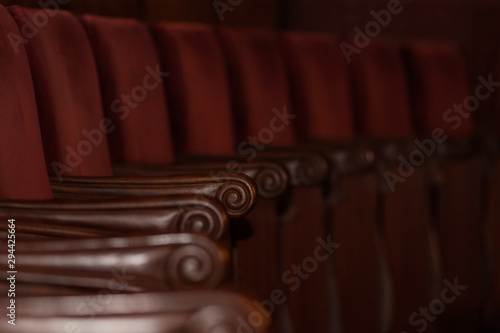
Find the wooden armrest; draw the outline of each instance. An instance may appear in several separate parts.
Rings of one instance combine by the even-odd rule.
[[[377,163],[377,167],[379,174],[379,190],[386,193],[390,190],[387,184],[386,176],[398,177],[399,181],[403,181],[406,176],[403,174],[412,174],[414,169],[424,167],[429,185],[433,186],[437,186],[443,183],[446,177],[442,167],[442,162],[453,160],[470,158],[484,152],[484,147],[481,146],[480,141],[474,138],[458,138],[448,137],[441,133],[441,135],[432,137],[385,140],[373,140],[370,144],[375,152]],[[397,173],[393,172],[396,165],[397,167]],[[388,174],[388,170],[393,170]]]
[[[219,177],[215,175],[176,175],[167,177],[67,177],[60,181],[56,178],[51,179],[52,190],[56,198],[113,198],[127,196],[154,196],[177,195],[193,195],[203,198],[215,199],[221,203],[227,214],[231,217],[241,217],[247,214],[252,208],[256,200],[256,191],[251,179],[244,175],[232,175],[225,177]]]
[[[398,162],[400,157],[408,158],[411,153],[417,150],[421,151],[427,159],[431,157],[441,159],[451,159],[468,158],[482,151],[481,141],[476,138],[453,137],[441,136],[435,138],[429,137],[405,139],[383,140],[373,140],[370,145],[375,152],[378,158],[390,162]]]
[[[214,160],[209,157],[189,162],[167,165],[137,164],[113,164],[114,174],[118,176],[145,176],[149,177],[158,176],[165,176],[199,172],[208,172],[212,175],[223,178],[233,175],[243,174],[251,178],[254,182],[259,196],[266,199],[272,199],[276,198],[285,192],[289,184],[289,177],[287,171],[280,165],[276,163],[264,161],[253,162],[249,163],[236,156],[226,156],[226,161]]]
[[[192,234],[163,234],[165,235],[70,240],[23,242],[18,242],[15,251],[15,267],[18,271],[15,277],[16,281],[78,287],[95,289],[110,288],[121,291],[134,291],[205,289],[217,287],[225,277],[228,253],[204,236]],[[3,252],[0,268],[4,271],[13,271],[8,262],[6,252]]]
[[[301,143],[301,147],[318,152],[327,158],[331,166],[330,171],[337,175],[348,174],[355,174],[362,173],[373,170],[375,163],[375,153],[371,147],[364,142],[339,140],[340,141],[309,141]]]
[[[6,221],[13,218],[20,222],[16,224],[16,232],[44,236],[81,238],[129,235],[141,235],[183,232],[194,232],[203,234],[215,240],[220,240],[228,234],[228,221],[227,216],[218,202],[212,200],[190,196],[174,196],[170,197],[128,198],[100,201],[38,201],[34,202],[24,201],[0,201],[0,220]],[[7,223],[0,223],[0,230],[7,231]]]
[[[290,185],[295,186],[315,186],[319,185],[327,178],[329,166],[325,158],[318,153],[308,150],[293,148],[285,148],[269,147],[264,151],[260,152],[255,155],[252,162],[272,161],[281,165],[285,168],[290,178]],[[223,162],[228,160],[227,156],[184,156],[181,163],[197,163],[197,161],[214,161]],[[235,156],[228,157],[239,162],[246,161],[240,156]]]
[[[263,159],[272,160],[280,163],[285,166],[291,178],[291,184],[294,186],[301,186],[308,187],[321,185],[328,177],[330,165],[326,159],[319,153],[298,148],[285,148],[269,147],[268,151],[259,152],[257,156],[258,160]]]
[[[481,152],[484,152],[485,147],[482,145],[484,144],[479,138],[473,137],[449,137],[445,142],[439,145],[437,151],[441,158],[446,159],[458,159],[469,158],[476,155]]]
[[[254,312],[259,313],[259,309],[247,299],[235,293],[219,291],[183,291],[185,292],[122,294],[90,295],[84,296],[20,297],[16,299],[16,327],[7,323],[8,318],[0,322],[0,331],[6,333],[16,333],[20,332],[41,333],[68,332],[69,327],[73,332],[86,333],[136,333],[140,332],[157,333],[202,332],[237,332],[247,330],[241,326],[248,324],[249,315]],[[262,324],[255,327],[249,326],[254,333],[266,333],[269,322],[267,315],[262,314]],[[8,304],[8,299],[1,297],[2,304]]]

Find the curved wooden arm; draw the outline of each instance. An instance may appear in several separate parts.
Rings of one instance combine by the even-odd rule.
[[[215,199],[220,202],[230,217],[241,217],[247,214],[252,208],[256,200],[256,191],[251,179],[244,175],[231,175],[227,177],[219,177],[215,175],[192,175],[186,176],[176,175],[178,176],[160,177],[68,177],[61,181],[55,178],[51,179],[52,190],[56,198],[113,198],[127,196],[154,196],[177,195],[195,195],[199,197]]]
[[[315,186],[319,185],[327,178],[329,166],[325,158],[314,151],[294,148],[287,148],[268,147],[265,151],[259,152],[251,163],[259,163],[271,161],[280,164],[287,172],[290,178],[290,185],[295,186]],[[183,163],[192,160],[190,163],[200,160],[207,161],[227,162],[228,156],[185,156],[182,161]],[[239,156],[235,156],[229,158],[243,163],[247,162]]]
[[[16,281],[99,289],[106,288],[120,291],[135,291],[204,289],[217,287],[225,277],[228,253],[204,236],[192,234],[166,234],[164,235],[55,241],[18,242],[15,254],[16,266],[19,270],[16,276]],[[4,251],[0,268],[5,271],[9,271],[7,257]]]
[[[479,153],[485,149],[484,144],[479,138],[471,137],[449,137],[444,143],[438,146],[438,152],[441,158],[450,159],[455,159],[468,158],[473,156]]]
[[[300,145],[311,150],[316,151],[326,157],[330,163],[331,167],[330,171],[336,174],[354,174],[361,173],[372,170],[374,166],[376,157],[375,153],[371,147],[365,143],[356,141],[335,141],[309,141]]]
[[[160,333],[197,332],[201,333],[218,332],[233,332],[244,331],[241,327],[247,323],[249,315],[255,311],[259,311],[250,301],[239,295],[233,293],[218,291],[187,291],[183,292],[167,293],[109,294],[103,295],[44,297],[17,297],[16,302],[16,309],[19,320],[16,320],[16,326],[9,325],[5,319],[0,322],[0,330],[5,333],[23,332],[40,333],[66,332],[68,327],[82,333],[135,333],[139,332]],[[262,324],[257,327],[249,326],[254,333],[265,333],[270,321],[266,315],[262,315]],[[4,305],[6,300],[4,295],[0,300]]]
[[[222,178],[234,175],[243,174],[251,178],[254,182],[259,196],[266,199],[273,199],[278,197],[285,192],[289,184],[289,177],[287,171],[277,163],[262,161],[248,163],[235,156],[219,157],[218,159],[226,158],[226,161],[215,161],[209,157],[193,158],[191,161],[187,160],[181,164],[163,165],[141,164],[113,164],[114,174],[118,176],[162,176],[175,175],[198,172],[207,172]]]
[[[80,237],[103,237],[107,236],[159,234],[182,232],[194,232],[203,234],[215,240],[220,240],[228,234],[228,221],[227,216],[218,202],[212,200],[190,196],[173,196],[171,197],[134,198],[124,198],[119,200],[93,201],[46,201],[42,202],[10,201],[0,202],[0,219],[6,223],[0,223],[0,230],[7,230],[7,220],[14,218],[20,222],[16,224],[16,232],[38,235],[79,238]]]
[[[291,178],[291,184],[294,186],[303,186],[307,187],[312,186],[317,186],[321,184],[327,179],[330,166],[326,159],[320,154],[314,151],[297,148],[285,148],[269,147],[269,151],[258,152],[257,160],[265,159],[280,163],[286,168]]]

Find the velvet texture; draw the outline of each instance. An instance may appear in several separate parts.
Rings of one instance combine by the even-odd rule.
[[[153,163],[173,163],[173,152],[171,139],[170,124],[167,113],[164,86],[165,80],[170,80],[169,76],[160,74],[160,62],[151,36],[147,27],[138,21],[130,19],[116,19],[87,16],[83,16],[81,20],[86,28],[92,47],[98,69],[103,99],[103,106],[106,116],[113,121],[117,129],[109,135],[110,147],[113,161],[120,162]]]
[[[229,69],[237,128],[238,141],[248,140],[248,136],[256,136],[260,138],[259,142],[269,145],[280,146],[292,145],[296,141],[292,123],[300,119],[290,119],[286,122],[273,122],[277,112],[283,114],[285,108],[288,114],[293,114],[289,96],[286,71],[277,42],[277,36],[272,32],[263,30],[237,29],[220,29],[218,32]],[[274,132],[272,136],[263,129],[270,129]]]
[[[469,94],[465,61],[457,48],[448,44],[425,44],[413,44],[407,48],[408,61],[412,80],[413,102],[415,109],[416,123],[419,131],[427,133],[437,128],[441,128],[450,135],[467,135],[472,133],[473,129],[472,118],[467,108],[474,107],[473,103],[465,105],[464,100]],[[453,111],[456,105],[461,106],[462,112]],[[488,93],[485,87],[480,93]]]
[[[298,115],[300,120],[296,123],[299,137],[307,139],[348,139],[354,137],[354,131],[352,109],[352,98],[348,65],[333,37],[325,34],[289,33],[281,35],[280,44],[289,73],[294,109]]]
[[[183,154],[210,154],[221,155],[234,153],[235,147],[235,138],[229,86],[225,63],[221,49],[212,27],[200,24],[166,23],[159,23],[152,26],[152,30],[156,40],[163,66],[170,75],[166,83],[169,111],[173,125],[173,131],[177,152]]]
[[[23,41],[23,35],[5,7],[0,5],[0,65],[0,99],[1,103],[0,122],[0,161],[1,165],[0,172],[0,199],[38,200],[51,199],[52,195],[48,180],[44,157],[35,97],[28,59]]]
[[[409,96],[405,69],[399,49],[380,42],[373,42],[359,54],[353,58],[351,65],[355,89],[355,102],[357,127],[360,134],[371,137],[381,138],[409,137],[413,134],[409,105]]]
[[[26,32],[29,38],[26,47],[31,67],[38,107],[42,137],[48,169],[50,175],[95,176],[111,176],[111,169],[107,141],[103,124],[103,114],[100,102],[101,98],[98,85],[97,72],[88,40],[80,23],[73,15],[63,11],[50,11],[23,8],[15,6],[8,8],[21,30]]]

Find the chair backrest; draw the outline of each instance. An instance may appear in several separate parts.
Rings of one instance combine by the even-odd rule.
[[[471,110],[479,106],[480,100],[476,97],[466,98],[470,95],[467,78],[467,73],[465,61],[459,50],[455,45],[442,43],[414,43],[405,48],[408,61],[408,67],[411,80],[411,88],[417,131],[427,133],[439,128],[452,135],[467,135],[472,133],[473,129]],[[459,108],[462,110],[460,114]]]
[[[0,98],[1,102],[0,123],[0,199],[52,199],[45,162],[33,86],[28,59],[20,30],[5,7],[0,5]]]
[[[110,144],[113,161],[122,162],[153,163],[169,163],[173,161],[172,139],[165,97],[164,82],[169,79],[160,67],[160,61],[152,38],[147,27],[138,21],[131,19],[120,19],[97,17],[86,15],[81,18],[89,37],[97,65],[102,92],[104,111],[107,117],[112,120],[117,130],[109,135]]]
[[[407,78],[402,56],[399,48],[380,42],[373,41],[368,47],[362,50],[360,55],[351,62],[354,85],[356,120],[358,129],[362,135],[381,138],[396,137],[409,137],[413,134],[410,109]]]
[[[113,124],[104,117],[99,89],[97,72],[91,49],[84,30],[79,21],[68,12],[22,8],[14,5],[8,9],[26,38],[26,48],[30,64],[38,107],[42,137],[49,171],[49,175],[96,176],[108,176],[112,174],[106,132],[113,130]]]
[[[255,136],[265,144],[277,146],[286,146],[295,144],[295,134],[293,128],[300,119],[294,119],[289,93],[287,76],[284,62],[279,49],[277,35],[271,31],[252,29],[219,29],[218,33],[228,66],[233,100],[233,105],[237,131],[238,135],[237,139],[241,142],[247,140],[249,136]],[[275,120],[278,113],[282,115],[281,122],[277,124]],[[271,133],[265,129],[271,130]]]
[[[327,34],[311,33],[296,33],[284,33],[280,39],[280,44],[289,75],[294,109],[300,119],[297,123],[298,136],[302,139],[347,139],[354,137],[354,131],[352,103],[352,93],[347,61],[345,59],[333,36]]]
[[[152,25],[152,31],[155,37],[163,66],[170,75],[166,83],[169,111],[173,124],[173,132],[177,151],[182,154],[229,154],[234,153],[236,142],[232,111],[230,91],[225,62],[219,42],[212,27],[201,24],[177,23],[167,23],[163,22]]]

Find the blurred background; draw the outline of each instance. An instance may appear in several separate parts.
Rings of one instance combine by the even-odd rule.
[[[77,14],[94,14],[106,16],[132,17],[142,21],[151,22],[162,20],[201,22],[216,25],[243,26],[254,26],[282,30],[297,30],[330,32],[342,38],[353,36],[356,25],[364,31],[365,24],[373,19],[370,11],[379,11],[388,7],[389,0],[0,0],[2,5],[19,5],[38,8],[53,1],[57,1],[61,8]],[[500,72],[496,67],[500,36],[500,0],[401,0],[402,13],[393,16],[391,21],[376,38],[400,41],[427,40],[454,41],[460,44],[467,59],[471,85],[475,84],[477,76]],[[498,98],[491,98],[480,105],[482,110],[474,115],[480,128],[484,130],[491,129],[493,123],[499,124],[500,113],[495,111]],[[217,5],[222,13],[223,21],[217,11]]]

